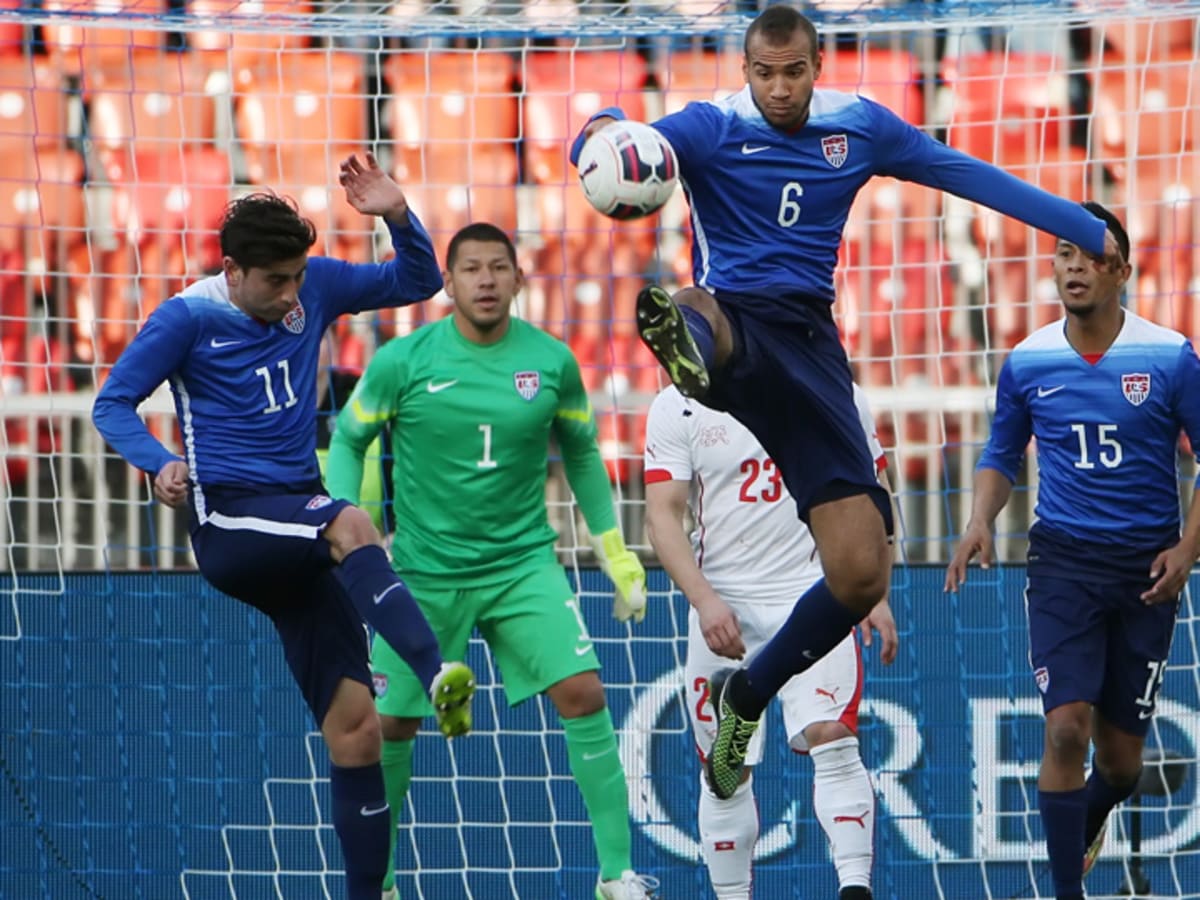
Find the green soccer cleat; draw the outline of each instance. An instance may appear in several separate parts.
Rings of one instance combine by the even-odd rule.
[[[1105,840],[1108,822],[1106,820],[1101,826],[1099,831],[1086,850],[1083,859],[1082,872],[1082,876],[1086,878],[1095,865],[1097,861]]]
[[[443,662],[431,685],[430,694],[440,731],[448,738],[465,735],[471,730],[471,701],[476,685],[473,672],[462,662]]]
[[[741,780],[750,741],[759,726],[760,720],[743,717],[733,707],[726,688],[730,680],[736,673],[727,670],[716,674],[710,682],[711,698],[717,725],[717,733],[705,763],[705,771],[709,787],[720,800],[729,799],[735,792]]]
[[[668,293],[658,285],[649,285],[639,292],[636,305],[639,336],[667,372],[671,380],[685,397],[701,398],[710,386],[709,373],[698,348],[688,329],[683,315]]]

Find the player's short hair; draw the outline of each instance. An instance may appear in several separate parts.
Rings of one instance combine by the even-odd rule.
[[[268,192],[254,192],[235,199],[226,206],[220,227],[220,245],[222,254],[231,258],[243,269],[268,266],[282,261],[294,259],[306,254],[316,241],[317,233],[313,222],[301,215],[294,200]]]
[[[743,50],[748,58],[751,39],[760,33],[768,43],[773,45],[784,44],[790,40],[797,30],[801,30],[808,36],[810,56],[815,58],[819,48],[818,37],[815,25],[809,19],[792,7],[784,4],[776,4],[768,7],[750,23],[745,34]]]
[[[515,247],[509,236],[499,227],[487,222],[475,222],[464,227],[454,234],[448,245],[446,263],[448,271],[454,267],[461,244],[467,241],[474,241],[492,243],[500,243],[504,245],[510,262],[515,266],[518,262]]]
[[[1124,263],[1130,263],[1130,242],[1127,232],[1118,217],[1104,206],[1094,201],[1089,201],[1081,204],[1085,209],[1098,218],[1105,222],[1106,230],[1114,236]]]

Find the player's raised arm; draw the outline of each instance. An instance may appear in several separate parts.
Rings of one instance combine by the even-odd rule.
[[[195,324],[182,301],[172,297],[149,316],[145,325],[121,354],[96,398],[92,412],[93,424],[106,441],[125,459],[140,470],[156,476],[167,464],[181,460],[151,434],[136,411],[138,407],[182,362],[194,338]]]
[[[862,102],[873,116],[881,138],[879,145],[887,155],[879,160],[879,173],[926,185],[978,203],[1077,245],[1092,254],[1103,255],[1105,251],[1105,223],[1078,204],[1047,192],[997,167],[943,144],[901,119],[888,109],[863,98]]]

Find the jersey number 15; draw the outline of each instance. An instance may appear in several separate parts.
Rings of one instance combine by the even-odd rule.
[[[1095,428],[1095,438],[1094,445],[1098,451],[1096,457],[1101,465],[1107,468],[1115,468],[1121,464],[1123,457],[1122,447],[1116,437],[1117,424],[1097,424]],[[1069,426],[1079,439],[1079,458],[1073,463],[1076,469],[1093,470],[1096,466],[1092,459],[1092,443],[1089,439],[1087,424],[1082,423],[1074,423]]]

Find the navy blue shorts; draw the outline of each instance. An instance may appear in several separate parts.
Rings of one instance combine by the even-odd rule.
[[[880,484],[854,400],[849,363],[828,303],[810,298],[767,299],[724,293],[717,299],[734,332],[734,354],[727,365],[713,373],[712,384],[704,404],[729,412],[751,430],[778,467],[805,523],[812,506],[858,494],[869,494],[881,512],[889,535],[893,533],[891,500]]]
[[[1141,738],[1147,734],[1171,647],[1178,602],[1146,606],[1138,597],[1153,584],[1146,574],[1154,554],[1146,554],[1140,577],[1127,570],[1111,573],[1097,572],[1099,555],[1090,557],[1090,565],[1075,553],[1054,552],[1064,545],[1036,526],[1031,535],[1029,578],[1026,593],[1030,640],[1030,660],[1045,712],[1064,704],[1082,701],[1092,704],[1103,717],[1122,731]]]
[[[258,609],[270,617],[280,637],[289,667],[318,725],[322,723],[338,684],[344,677],[371,686],[368,640],[364,625],[333,572],[334,563],[322,531],[348,503],[330,499],[318,482],[309,492],[286,494],[260,494],[247,490],[206,488],[192,496],[192,544],[201,574],[219,590]]]

